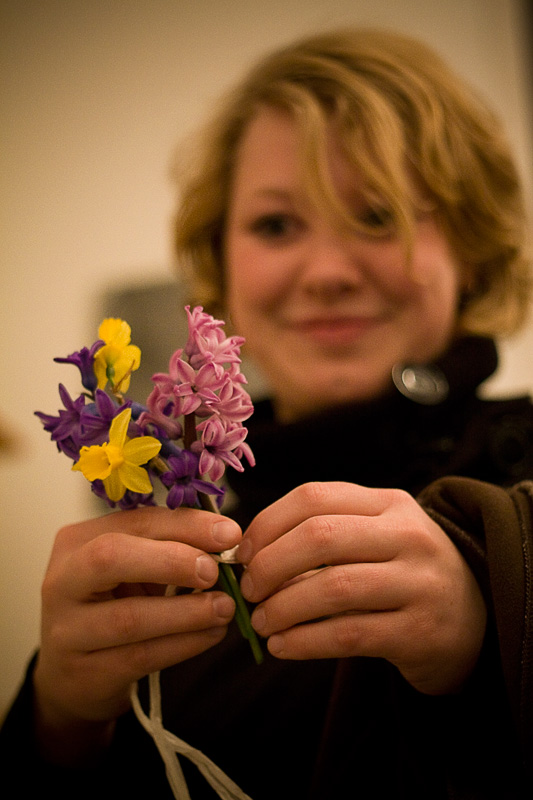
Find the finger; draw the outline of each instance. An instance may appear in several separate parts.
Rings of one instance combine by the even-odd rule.
[[[272,655],[281,659],[299,660],[329,658],[364,657],[379,657],[387,659],[394,663],[399,641],[406,639],[405,625],[401,618],[403,612],[393,611],[345,614],[318,621],[300,625],[275,634],[268,639],[267,646]]]
[[[76,625],[69,624],[68,620],[63,623],[69,632],[68,648],[80,651],[93,651],[125,645],[178,634],[187,634],[227,625],[235,613],[235,602],[223,592],[207,592],[173,597],[134,597],[87,605],[82,614],[76,613]]]
[[[252,616],[252,625],[259,634],[266,637],[309,621],[344,613],[390,611],[403,607],[409,600],[412,594],[402,579],[402,570],[395,564],[365,564],[329,567],[309,575],[306,579],[289,584],[256,608]]]
[[[236,546],[240,541],[242,533],[238,524],[227,517],[198,509],[193,509],[185,507],[172,510],[162,507],[146,507],[133,510],[118,512],[63,528],[59,533],[56,542],[58,548],[69,550],[81,545],[102,534],[113,532],[127,533],[128,535],[156,540],[180,541],[184,543],[193,545],[207,552],[216,552]]]
[[[192,658],[219,643],[227,634],[227,625],[199,631],[167,635],[96,651],[72,653],[68,660],[68,668],[59,673],[63,692],[80,716],[86,719],[109,719],[111,707],[117,713],[123,713],[129,706],[129,685],[143,677]],[[79,694],[79,686],[88,686],[86,693]]]
[[[134,669],[134,679],[138,680],[148,674],[171,667],[178,663],[187,660],[219,643],[227,635],[227,626],[208,629],[201,632],[194,632],[152,639],[145,642],[127,646],[126,652],[128,660]],[[117,656],[122,664],[124,657],[123,653],[119,652]]]
[[[67,565],[62,568],[52,589],[73,599],[84,600],[112,590],[122,583],[151,583],[165,585],[169,584],[202,589],[212,586],[218,578],[218,566],[211,556],[198,549],[180,542],[160,541],[134,537],[124,533],[107,533],[89,541],[70,555]],[[51,574],[49,581],[54,580]]]
[[[89,668],[95,685],[101,683],[103,696],[118,686],[123,693],[123,687],[152,673],[165,669],[192,658],[219,643],[227,635],[227,626],[221,626],[200,631],[163,636],[82,655],[77,661],[80,675],[86,675]]]
[[[300,574],[324,565],[390,561],[398,556],[401,546],[395,529],[385,515],[378,517],[365,517],[341,514],[330,516],[320,516],[308,518],[292,530],[257,552],[245,571],[241,581],[242,594],[251,602],[259,602],[272,593],[280,586]]]
[[[395,490],[367,488],[354,484],[338,482],[321,483],[317,482],[301,485],[257,515],[246,531],[239,549],[239,559],[245,564],[249,563],[256,552],[279,537],[311,517],[329,515],[347,515],[351,514],[374,517],[384,512],[393,501],[394,495],[403,494]]]

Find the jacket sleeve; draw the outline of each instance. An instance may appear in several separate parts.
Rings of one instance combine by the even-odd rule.
[[[525,481],[508,490],[486,483],[466,478],[452,477],[438,480],[422,492],[418,499],[426,511],[440,526],[454,542],[469,564],[479,583],[495,625],[503,675],[516,728],[522,748],[523,761],[527,772],[533,777],[533,481]]]

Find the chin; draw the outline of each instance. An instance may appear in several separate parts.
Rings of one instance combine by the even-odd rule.
[[[344,383],[344,391],[332,390],[330,386],[323,386],[322,390],[315,384],[307,390],[301,383],[290,396],[285,391],[275,404],[277,416],[281,421],[291,422],[328,410],[359,402],[363,403],[375,399],[386,392],[391,381],[387,380],[381,387],[369,387],[365,389],[359,385],[347,389]],[[302,402],[294,403],[294,398],[298,398]],[[340,380],[335,389],[343,385]]]

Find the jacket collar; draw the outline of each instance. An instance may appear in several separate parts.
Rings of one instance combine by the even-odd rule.
[[[256,466],[240,473],[228,469],[227,477],[230,487],[239,499],[244,522],[258,511],[296,486],[307,481],[349,480],[370,486],[395,487],[415,491],[432,479],[429,468],[436,460],[446,458],[445,448],[450,446],[450,431],[460,425],[470,400],[475,399],[478,386],[494,372],[497,366],[497,352],[493,340],[477,337],[468,337],[457,341],[443,357],[428,367],[435,368],[445,379],[448,389],[441,401],[431,405],[421,404],[398,391],[391,379],[389,392],[372,402],[343,405],[289,424],[279,424],[275,420],[271,403],[267,400],[256,402],[253,417],[248,422],[248,440],[256,459]],[[435,448],[444,448],[442,453],[435,455]]]

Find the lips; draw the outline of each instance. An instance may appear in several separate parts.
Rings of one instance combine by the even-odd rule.
[[[355,343],[378,324],[378,318],[365,316],[353,317],[325,317],[305,319],[290,323],[291,329],[309,338],[316,343],[325,346],[347,346]]]

